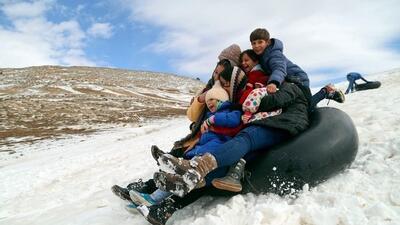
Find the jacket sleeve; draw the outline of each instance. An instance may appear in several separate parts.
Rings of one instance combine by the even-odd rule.
[[[269,77],[268,84],[271,83],[279,84],[276,86],[280,86],[285,79],[285,78],[287,74],[287,61],[284,55],[279,51],[274,51],[270,53],[270,57],[263,57],[263,62],[262,62],[266,68],[270,68],[271,72],[270,79]]]
[[[298,88],[295,84],[289,83],[283,83],[280,88],[276,93],[269,95],[263,97],[260,104],[259,111],[262,112],[268,112],[277,109],[281,108],[285,108],[294,103],[298,97],[299,97],[303,94],[299,87]]]
[[[189,120],[193,122],[196,122],[202,114],[203,111],[205,107],[205,103],[200,103],[197,98],[197,96],[196,96],[191,104],[188,108],[186,114]]]
[[[238,110],[233,110],[235,111],[230,111],[216,112],[214,115],[214,124],[215,126],[224,127],[229,127],[231,128],[239,126],[241,122],[241,112]]]

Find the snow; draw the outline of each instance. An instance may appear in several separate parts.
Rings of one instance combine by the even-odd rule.
[[[148,224],[140,214],[132,214],[124,210],[125,203],[111,193],[110,188],[113,184],[126,185],[130,182],[140,178],[151,178],[157,167],[150,154],[150,146],[156,144],[162,149],[169,150],[172,146],[173,142],[187,133],[189,123],[185,117],[174,119],[152,121],[141,127],[127,127],[103,131],[94,135],[82,136],[74,136],[64,139],[47,140],[28,146],[20,146],[13,150],[24,153],[23,157],[2,156],[0,162],[0,224],[39,224],[43,225],[98,224]],[[374,75],[366,78],[381,81],[383,85],[378,89],[356,92],[346,96],[346,101],[343,105],[330,101],[329,106],[339,108],[351,115],[359,134],[359,151],[355,161],[350,168],[316,187],[311,189],[306,186],[297,199],[279,197],[272,194],[256,195],[252,194],[240,195],[229,198],[205,196],[195,203],[175,213],[168,223],[181,225],[192,224],[252,225],[279,224],[299,225],[320,224],[328,225],[387,224],[400,224],[400,116],[400,70],[396,70]],[[345,91],[347,83],[342,83],[336,85]],[[325,106],[327,102],[323,101],[319,106]]]

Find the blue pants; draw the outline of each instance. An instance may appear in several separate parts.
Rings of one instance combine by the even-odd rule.
[[[212,153],[217,161],[218,168],[207,175],[206,178],[207,184],[214,178],[221,177],[225,176],[228,168],[232,165],[238,162],[244,156],[249,153],[253,153],[259,151],[265,151],[273,146],[278,144],[290,138],[290,134],[288,132],[283,130],[267,127],[253,125],[242,129],[235,137],[221,145],[218,150]]]

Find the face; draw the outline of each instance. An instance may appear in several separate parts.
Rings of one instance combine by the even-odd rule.
[[[267,46],[268,46],[268,42],[266,40],[260,39],[256,39],[258,40],[255,40],[251,42],[252,48],[257,55],[261,55],[264,51]]]
[[[250,72],[254,67],[254,66],[258,64],[258,60],[254,61],[246,54],[244,54],[243,53],[242,58],[241,66],[243,70],[246,74]]]
[[[207,106],[210,111],[211,112],[215,112],[217,109],[218,100],[211,98],[212,99],[208,99],[206,102]]]
[[[230,81],[225,80],[223,77],[221,77],[219,78],[222,88],[228,92],[229,94],[230,85]]]
[[[219,79],[219,75],[224,69],[225,68],[221,65],[217,65],[215,69],[214,70],[213,74],[214,80],[218,80]]]

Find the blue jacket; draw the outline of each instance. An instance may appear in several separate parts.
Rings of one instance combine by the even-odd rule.
[[[270,74],[270,77],[268,83],[275,83],[278,87],[284,81],[286,77],[290,77],[299,80],[302,85],[309,87],[309,80],[308,76],[300,67],[293,63],[288,59],[286,57],[283,53],[283,44],[280,40],[272,38],[271,40],[271,44],[265,49],[260,58],[260,63],[262,67],[266,74]]]
[[[350,72],[352,73],[347,74],[347,78],[348,80],[352,79],[353,80],[357,80],[362,78],[361,74],[354,72]]]
[[[217,151],[219,146],[232,138],[232,137],[227,135],[221,134],[209,130],[202,134],[199,140],[196,144],[194,148],[185,153],[185,158],[191,158],[196,155],[200,155],[204,154],[208,152],[212,153],[213,151]],[[214,115],[214,123],[213,125],[221,127],[227,127],[231,128],[238,127],[241,123],[241,117],[242,113],[238,110],[231,110],[230,108],[232,104],[228,101],[222,103],[222,104],[217,111],[213,113],[208,111],[206,115],[206,119]]]

